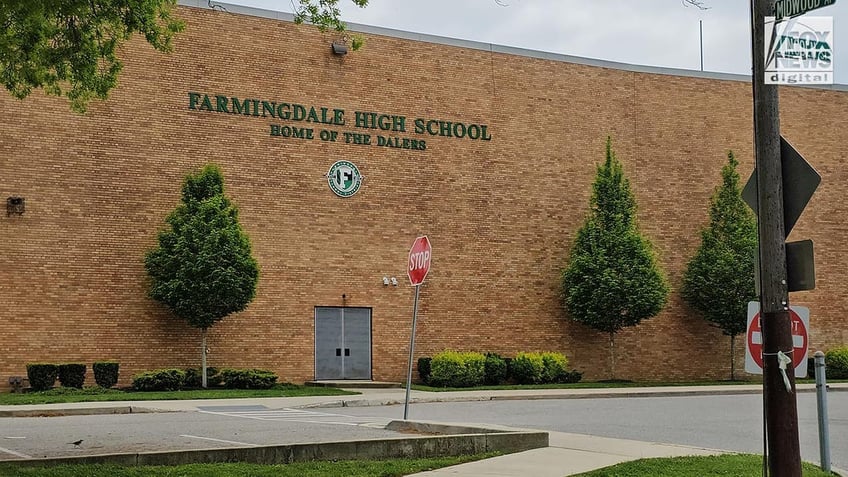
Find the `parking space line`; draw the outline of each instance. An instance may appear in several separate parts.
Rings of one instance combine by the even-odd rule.
[[[33,459],[33,457],[25,454],[1,447],[0,448],[0,452],[2,452],[10,454],[19,457],[27,459]]]
[[[222,443],[239,445],[244,446],[255,447],[260,446],[257,444],[253,444],[241,442],[225,440],[213,438],[199,436],[189,435],[179,435],[182,437],[198,439],[217,442]]]

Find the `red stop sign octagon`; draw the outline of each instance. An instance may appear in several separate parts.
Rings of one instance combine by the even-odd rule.
[[[417,286],[423,282],[430,268],[432,251],[430,242],[427,236],[422,236],[415,239],[410,250],[408,258],[408,276],[412,285]]]
[[[793,363],[793,368],[797,368],[807,356],[808,336],[808,331],[803,321],[796,311],[790,308],[791,328],[793,343],[793,351],[792,355]],[[757,365],[761,368],[763,368],[762,346],[763,344],[760,319],[760,313],[757,311],[747,330],[747,343],[749,347],[751,356]]]

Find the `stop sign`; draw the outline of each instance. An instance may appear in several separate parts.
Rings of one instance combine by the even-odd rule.
[[[809,320],[809,309],[798,306],[790,306],[791,331],[793,343],[792,358],[796,377],[806,377],[807,371],[808,336]],[[759,307],[759,302],[750,302],[748,312],[748,324],[746,334],[746,372],[762,375],[763,361],[762,351],[763,345]]]
[[[424,280],[430,268],[431,258],[431,245],[427,236],[422,236],[415,239],[410,250],[408,258],[408,276],[412,285],[415,286],[420,285]]]

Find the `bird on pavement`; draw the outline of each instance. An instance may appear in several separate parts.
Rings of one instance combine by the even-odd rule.
[[[82,439],[81,439],[70,443],[68,443],[73,445],[78,448],[83,441]]]

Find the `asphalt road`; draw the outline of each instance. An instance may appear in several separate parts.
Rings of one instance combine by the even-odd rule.
[[[469,402],[426,404],[410,404],[409,415],[410,420],[425,420],[472,423],[487,423],[534,429],[675,444],[761,454],[763,450],[762,396],[758,395],[735,395],[731,396],[663,397]],[[830,392],[828,402],[832,465],[848,470],[848,392]],[[817,462],[820,460],[815,393],[799,393],[797,399],[802,460]],[[380,416],[402,418],[403,406],[387,406],[379,408],[345,408],[343,413],[360,416]]]
[[[356,407],[332,409],[264,409],[260,406],[220,406],[205,408],[200,412],[53,417],[49,418],[3,418],[0,430],[0,460],[92,454],[265,445],[394,437],[401,435],[381,428],[390,420],[403,418],[403,406]],[[501,424],[516,427],[676,444],[753,453],[762,453],[762,404],[760,395],[718,396],[485,401],[424,404],[411,404],[409,419],[447,422]],[[848,469],[848,392],[831,392],[829,396],[832,465]],[[815,393],[800,393],[798,403],[802,459],[819,461]],[[81,439],[79,447],[71,443]]]
[[[398,437],[403,434],[382,429],[390,419],[339,415],[333,410],[264,409],[260,406],[219,406],[204,408],[205,412],[186,412],[110,415],[20,418],[3,418],[0,422],[0,460],[89,455],[96,454],[237,447]],[[81,439],[79,446],[72,444]]]

